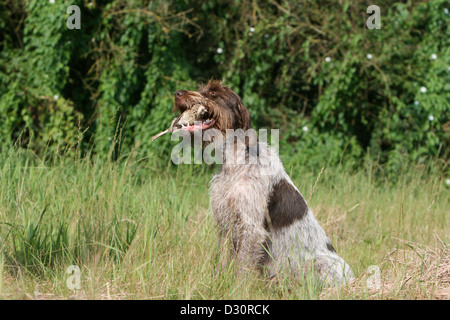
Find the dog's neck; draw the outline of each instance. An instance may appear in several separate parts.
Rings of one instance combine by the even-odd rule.
[[[223,153],[223,167],[227,167],[232,166],[234,167],[239,166],[243,166],[254,165],[259,163],[259,157],[260,147],[259,143],[254,143],[250,145],[241,141],[239,142],[235,141],[234,143],[222,143]]]
[[[257,136],[255,131],[245,132],[241,130],[241,131],[218,134],[213,135],[203,146],[206,154],[211,155],[211,150],[215,150],[214,163],[218,164],[222,164],[222,167],[228,167],[245,166],[259,163],[260,145],[257,140]]]

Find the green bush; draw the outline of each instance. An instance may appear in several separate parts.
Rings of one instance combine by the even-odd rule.
[[[447,160],[450,135],[450,7],[447,1],[410,1],[404,3],[381,0],[376,3],[381,9],[381,29],[366,29],[368,2],[319,0],[287,1],[186,1],[178,0],[138,1],[22,1],[0,0],[0,145],[8,146],[19,138],[38,152],[45,149],[54,151],[91,148],[100,155],[117,157],[119,153],[134,150],[143,155],[166,156],[173,145],[167,137],[151,142],[151,136],[167,128],[172,117],[173,93],[179,89],[195,89],[197,83],[213,78],[221,79],[239,94],[250,111],[255,128],[279,128],[281,136],[280,152],[285,159],[313,167],[336,163],[351,159],[358,163],[375,160],[383,164],[390,173],[399,170],[404,159],[418,163],[434,157]],[[68,30],[66,8],[73,3],[81,7],[81,30]]]

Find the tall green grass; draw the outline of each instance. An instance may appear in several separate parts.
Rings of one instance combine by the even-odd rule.
[[[213,218],[208,210],[208,182],[215,169],[200,165],[162,165],[151,156],[140,160],[131,155],[112,162],[99,160],[94,157],[54,157],[44,160],[25,149],[13,149],[0,155],[0,298],[7,298],[167,299],[306,299],[329,298],[333,299],[364,298],[435,298],[445,284],[439,272],[448,265],[449,217],[449,190],[438,171],[426,166],[408,166],[393,182],[376,176],[379,169],[375,166],[355,171],[340,167],[308,172],[292,163],[286,165],[286,169],[307,200],[338,251],[353,268],[358,278],[353,284],[339,289],[321,291],[308,283],[284,279],[271,283],[254,274],[243,277],[236,277],[232,266],[220,273],[216,273],[217,255],[217,241]],[[366,268],[371,265],[380,265],[384,288],[375,291],[366,288]],[[81,271],[81,290],[72,290],[65,284],[70,275],[66,271],[70,265],[78,265]],[[409,261],[393,257],[400,252],[414,253]],[[431,272],[430,278],[424,279],[425,272]],[[410,270],[416,263],[418,269]]]

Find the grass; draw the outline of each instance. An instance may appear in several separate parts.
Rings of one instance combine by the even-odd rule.
[[[221,274],[216,274],[216,232],[212,216],[208,210],[208,183],[213,170],[200,165],[160,167],[148,159],[140,160],[130,156],[115,163],[66,157],[45,161],[27,151],[19,149],[0,154],[0,298],[7,299],[308,299],[450,299],[449,210],[449,190],[441,176],[426,167],[416,166],[403,171],[394,182],[376,177],[377,167],[368,167],[356,172],[341,168],[318,168],[316,172],[309,172],[295,165],[286,167],[293,180],[305,196],[336,249],[353,268],[357,277],[356,281],[343,288],[319,290],[308,284],[282,279],[277,283],[270,283],[253,274],[241,278],[235,277],[232,267]],[[72,275],[66,271],[72,264],[80,267],[80,290],[72,290],[66,285]],[[378,288],[368,288],[369,266],[379,266],[382,285]]]

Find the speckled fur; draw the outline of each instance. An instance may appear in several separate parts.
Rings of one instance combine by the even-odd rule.
[[[327,285],[338,285],[353,279],[353,274],[350,268],[338,254],[329,250],[330,241],[309,208],[306,215],[300,220],[280,230],[271,230],[265,226],[269,198],[274,186],[282,179],[286,179],[295,189],[301,195],[285,171],[277,154],[265,144],[259,143],[259,161],[269,165],[264,167],[260,164],[236,164],[225,156],[225,160],[220,171],[211,179],[210,194],[210,206],[216,220],[219,229],[221,246],[228,242],[229,254],[237,260],[240,272],[250,269],[257,268],[270,278],[282,273],[287,273],[296,277],[302,277],[312,269],[316,272],[319,279]]]

